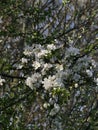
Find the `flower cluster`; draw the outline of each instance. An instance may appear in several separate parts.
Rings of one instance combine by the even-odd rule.
[[[54,44],[47,44],[43,45],[39,44],[34,44],[30,47],[25,47],[24,54],[25,57],[30,57],[31,59],[30,58],[32,65],[32,75],[27,77],[26,81],[26,85],[30,87],[32,89],[37,88],[33,86],[39,86],[37,87],[43,86],[46,90],[50,90],[52,88],[61,87],[65,87],[63,86],[68,85],[68,87],[70,83],[78,84],[77,86],[82,83],[82,85],[84,81],[83,80],[85,77],[86,76],[93,79],[94,82],[94,73],[93,68],[97,67],[96,66],[96,64],[92,57],[85,55],[81,56],[81,52],[80,49],[75,47],[71,46],[65,48],[64,45],[56,44],[58,43],[54,41]],[[23,58],[22,57],[22,62],[23,62],[27,63],[27,59]],[[78,57],[76,61],[74,61],[74,60],[77,55]],[[80,58],[79,56],[80,54]]]

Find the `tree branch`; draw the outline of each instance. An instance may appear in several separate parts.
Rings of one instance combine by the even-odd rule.
[[[10,78],[15,79],[13,78],[25,80],[27,78],[19,76],[11,75],[4,73],[0,73],[0,76],[8,78]]]

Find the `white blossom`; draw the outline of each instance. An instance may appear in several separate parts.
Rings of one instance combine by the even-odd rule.
[[[94,80],[96,84],[97,86],[98,84],[98,78],[94,78]]]
[[[28,77],[25,82],[27,86],[29,86],[32,90],[33,88],[33,82],[31,77]]]
[[[37,84],[39,80],[39,83],[41,79],[41,75],[38,73],[34,73],[31,77],[27,77],[26,82],[25,80],[26,85],[30,87],[32,90],[35,83],[36,84]]]
[[[53,88],[58,87],[63,87],[64,86],[62,82],[62,80],[59,76],[58,78],[57,75],[52,75],[54,76],[49,76],[48,78],[44,78],[43,82],[42,80],[43,87],[47,90],[50,90],[48,89],[55,87]]]
[[[44,74],[45,76],[46,71],[48,71],[53,65],[49,63],[50,64],[46,63],[43,65],[42,71],[41,71],[43,76]]]
[[[46,55],[50,52],[47,50],[43,49],[36,55],[40,58],[43,56],[48,56]]]
[[[57,47],[53,44],[48,44],[47,47],[48,50],[55,50],[56,48]]]
[[[87,69],[86,72],[89,77],[92,77],[93,76],[93,72],[91,70]]]
[[[53,65],[49,63],[45,63],[44,65],[44,69],[47,70],[53,66]]]
[[[35,70],[39,68],[41,65],[38,61],[34,61],[32,66],[36,67],[35,68]]]
[[[23,55],[30,56],[31,56],[33,52],[33,47],[27,46],[26,46],[23,53],[25,54]]]
[[[78,88],[79,84],[78,86],[78,83],[75,83],[74,87],[75,85],[75,88]]]
[[[0,76],[0,86],[2,86],[5,81],[5,79],[2,79]]]
[[[28,63],[28,60],[26,58],[22,58],[21,60],[23,64]]]
[[[43,87],[47,90],[51,88],[52,86],[53,88],[54,82],[53,83],[55,76],[51,77],[50,75],[48,78],[44,78],[43,82],[42,80]]]
[[[33,83],[34,83],[41,79],[41,75],[39,73],[35,73],[31,76],[32,78]]]
[[[58,85],[56,81],[56,77],[54,76],[49,76],[48,78],[44,78],[43,82],[42,80],[43,87],[47,90],[53,87],[57,87],[57,85]]]
[[[62,71],[64,69],[62,64],[56,64],[56,68],[58,71]]]
[[[48,103],[44,103],[43,106],[45,108],[49,108],[47,107],[51,105]]]
[[[97,64],[95,61],[95,60],[92,59],[91,62],[93,67],[96,68]]]
[[[17,69],[22,69],[23,67],[23,65],[19,64],[18,66],[17,64]]]

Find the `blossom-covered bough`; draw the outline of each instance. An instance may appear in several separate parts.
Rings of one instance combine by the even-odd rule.
[[[98,39],[97,10],[97,0],[87,1],[72,1],[68,0],[58,1],[47,0],[37,1],[33,0],[25,1],[20,0],[15,1],[11,0],[10,2],[0,2],[0,7],[2,8],[0,20],[1,33],[0,34],[0,127],[3,129],[13,129],[18,130],[22,129],[29,130],[91,130],[97,130],[97,126],[98,124],[97,119],[98,113],[97,109],[98,105],[98,60],[97,56],[98,50]]]

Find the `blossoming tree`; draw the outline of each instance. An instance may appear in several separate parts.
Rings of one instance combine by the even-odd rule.
[[[97,56],[98,52],[98,27],[97,23],[98,17],[97,10],[98,12],[97,0],[81,0],[83,1],[77,0],[75,1],[67,0],[13,0],[5,1],[1,0],[0,3],[0,29],[1,27],[0,36],[0,128],[3,130],[69,130],[98,130],[98,123],[97,119],[98,113],[97,109],[98,107],[98,60]]]

